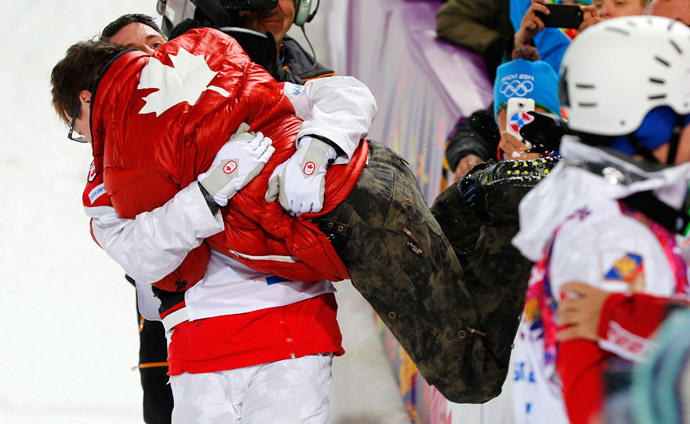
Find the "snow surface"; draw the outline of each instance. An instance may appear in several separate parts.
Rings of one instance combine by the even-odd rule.
[[[141,391],[138,371],[132,369],[138,358],[138,339],[133,288],[123,279],[123,271],[93,243],[80,201],[90,160],[90,147],[66,140],[67,127],[56,117],[50,102],[50,71],[72,43],[94,37],[109,22],[120,14],[138,12],[157,17],[154,0],[2,0],[0,7],[0,72],[0,131],[0,256],[0,266],[4,283],[0,295],[0,424],[65,423],[141,423]],[[332,399],[332,423],[406,423],[406,416],[374,328],[371,310],[349,284],[339,283],[340,318],[348,354],[335,360]]]

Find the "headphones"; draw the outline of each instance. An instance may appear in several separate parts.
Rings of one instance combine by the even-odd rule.
[[[308,23],[312,21],[317,11],[320,4],[320,0],[317,0],[317,5],[314,11],[311,13],[311,6],[312,0],[295,0],[295,13],[294,24],[301,27]]]

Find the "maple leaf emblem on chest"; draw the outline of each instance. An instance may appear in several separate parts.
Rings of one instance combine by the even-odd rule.
[[[142,69],[138,89],[159,89],[143,98],[146,103],[138,114],[156,113],[157,117],[175,105],[185,102],[194,105],[205,90],[213,90],[228,98],[229,94],[224,88],[208,85],[218,73],[210,69],[203,55],[194,55],[181,47],[176,55],[169,54],[173,67],[163,64],[157,58],[152,57],[147,65]]]

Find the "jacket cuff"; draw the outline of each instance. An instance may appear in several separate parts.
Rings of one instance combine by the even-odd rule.
[[[630,296],[624,293],[613,293],[605,300],[601,312],[597,332],[597,337],[600,339],[605,339],[608,331],[610,321],[612,321],[617,310],[623,302],[625,302]]]

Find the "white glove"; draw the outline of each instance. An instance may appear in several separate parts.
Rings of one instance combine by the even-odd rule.
[[[335,149],[322,141],[306,136],[300,140],[298,148],[294,155],[275,169],[270,178],[265,198],[267,202],[273,202],[278,195],[282,207],[293,216],[309,212],[319,212],[323,207],[326,169],[330,160],[334,160],[337,155]]]
[[[243,122],[216,155],[209,170],[199,175],[197,179],[204,188],[213,198],[216,203],[221,206],[226,206],[228,201],[234,194],[245,186],[259,174],[275,150],[272,146],[272,140],[259,132],[255,134],[247,131],[250,126]]]

